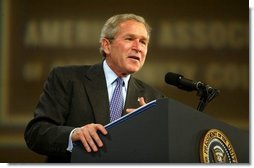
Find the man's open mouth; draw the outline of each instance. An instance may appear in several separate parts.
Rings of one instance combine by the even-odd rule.
[[[129,56],[128,58],[134,59],[138,61],[140,61],[140,58],[137,56]]]

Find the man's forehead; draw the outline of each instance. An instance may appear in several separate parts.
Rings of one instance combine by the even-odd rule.
[[[135,35],[135,37],[140,36],[143,38],[148,39],[149,37],[148,32],[144,24],[140,22],[133,20],[128,20],[126,21],[125,21],[119,24],[119,28],[117,34],[122,34],[124,36],[130,36],[134,37]],[[137,25],[139,25],[139,28],[137,28]],[[141,24],[142,26],[140,26]],[[142,28],[143,27],[143,30]]]

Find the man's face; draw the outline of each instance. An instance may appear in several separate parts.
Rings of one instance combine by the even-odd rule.
[[[118,31],[115,36],[115,37],[111,42],[106,39],[103,40],[104,46],[104,50],[106,54],[106,60],[111,69],[119,76],[124,76],[138,71],[143,65],[145,61],[149,39],[147,31],[145,27],[142,23],[132,20],[128,20],[128,21],[123,22],[119,25],[118,30]]]

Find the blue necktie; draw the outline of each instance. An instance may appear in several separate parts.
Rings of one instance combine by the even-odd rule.
[[[121,78],[118,78],[114,81],[116,82],[116,86],[113,93],[110,104],[110,122],[111,122],[121,117],[122,112],[123,108],[124,102],[122,91],[123,82]]]

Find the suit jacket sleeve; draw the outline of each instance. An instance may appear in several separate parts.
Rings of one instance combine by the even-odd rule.
[[[58,69],[53,69],[44,85],[43,92],[37,105],[34,117],[28,124],[25,131],[25,139],[27,144],[29,148],[38,153],[48,155],[56,155],[60,156],[62,155],[66,155],[67,151],[66,151],[69,135],[71,131],[75,127],[64,126],[68,113],[71,91],[71,82],[63,77],[62,72]]]

